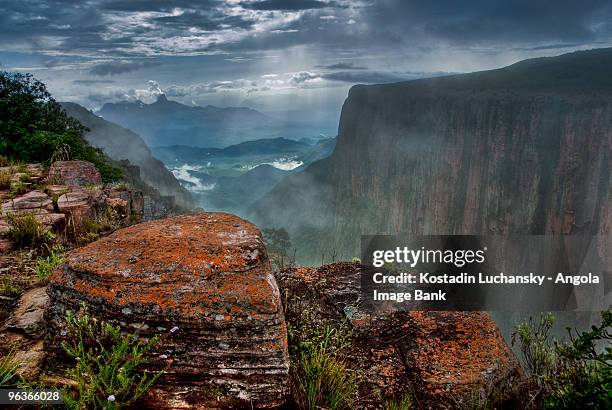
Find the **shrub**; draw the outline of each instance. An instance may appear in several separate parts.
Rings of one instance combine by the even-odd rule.
[[[32,181],[32,177],[30,172],[25,172],[19,177],[19,181],[23,183],[31,183]]]
[[[51,273],[59,266],[64,262],[64,255],[63,248],[59,247],[54,247],[50,252],[48,256],[44,257],[39,257],[34,266],[33,270],[36,275],[39,279],[44,279],[48,278]]]
[[[526,369],[536,380],[540,384],[546,380],[554,371],[555,360],[554,341],[551,340],[550,333],[555,321],[555,316],[551,313],[544,313],[537,319],[531,318],[527,321],[516,326],[512,338],[513,345],[518,341]]]
[[[15,197],[27,193],[27,187],[23,184],[21,180],[12,183],[10,191],[10,196],[14,198]]]
[[[14,360],[14,355],[10,353],[0,358],[0,387],[3,388],[16,387],[20,379],[17,374],[18,364]]]
[[[10,162],[9,160],[6,156],[0,155],[0,167],[10,166]]]
[[[602,312],[602,322],[600,326],[593,326],[590,331],[579,333],[568,328],[569,338],[569,343],[556,345],[557,362],[556,367],[557,372],[551,381],[552,389],[544,401],[545,407],[551,409],[570,409],[585,408],[608,409],[612,408],[612,310]]]
[[[14,281],[9,278],[4,278],[0,283],[0,295],[5,297],[14,298],[20,295],[22,291],[22,289],[19,285],[14,283]]]
[[[350,332],[346,324],[338,328],[318,325],[316,319],[306,311],[301,311],[295,322],[289,325],[289,340],[291,353],[291,377],[297,403],[301,408],[310,409],[326,408],[331,409],[352,408],[357,390],[357,377],[355,372],[349,369],[345,361],[341,359],[340,354],[349,344]]]
[[[551,340],[549,333],[555,318],[550,313],[542,315],[538,321],[532,319],[517,326],[512,338],[513,346],[518,340],[526,367],[535,387],[529,393],[529,403],[535,403],[534,407],[542,407],[552,409],[571,409],[584,408],[603,409],[612,408],[612,310],[602,312],[602,322],[600,326],[593,326],[590,331],[580,332],[568,330],[569,341],[564,343]]]
[[[2,171],[0,173],[0,189],[8,189],[11,187],[12,175],[10,172]]]
[[[75,362],[74,367],[68,370],[68,376],[77,382],[75,393],[65,392],[64,399],[66,406],[71,409],[118,409],[132,406],[146,393],[162,374],[162,371],[152,375],[143,374],[142,367],[150,361],[146,356],[158,341],[157,337],[147,341],[141,340],[134,334],[122,335],[119,328],[103,321],[99,321],[89,316],[86,306],[84,304],[78,316],[67,311],[66,322],[67,341],[62,343],[62,348]]]
[[[8,214],[7,216],[9,227],[8,235],[18,247],[34,246],[50,246],[55,237],[54,234],[47,229],[38,221],[34,215],[30,214],[24,214],[20,215],[12,214]]]
[[[86,218],[79,222],[78,239],[79,243],[84,244],[90,243],[98,239],[100,234],[103,230],[103,226],[99,221],[90,218]]]

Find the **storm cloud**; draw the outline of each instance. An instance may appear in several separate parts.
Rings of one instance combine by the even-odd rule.
[[[608,0],[574,1],[514,0],[441,0],[424,2],[416,0],[176,0],[163,1],[143,0],[3,0],[0,4],[0,61],[3,69],[31,72],[43,80],[61,100],[73,99],[92,106],[100,104],[103,99],[146,98],[149,94],[147,80],[156,81],[171,97],[186,103],[241,104],[244,100],[280,110],[295,109],[286,104],[320,105],[322,101],[341,101],[352,84],[394,82],[452,72],[463,72],[499,67],[529,57],[553,55],[574,50],[612,46],[612,5]],[[105,78],[112,78],[113,82],[101,82]]]

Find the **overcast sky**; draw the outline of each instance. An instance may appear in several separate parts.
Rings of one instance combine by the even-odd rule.
[[[105,102],[139,98],[147,103],[162,91],[170,98],[189,104],[246,105],[268,112],[301,110],[334,123],[349,87],[354,84],[387,82],[452,72],[464,72],[500,67],[528,57],[554,55],[579,49],[609,46],[612,42],[612,1],[525,0],[431,1],[414,0],[358,1],[334,0],[176,0],[172,1],[130,0],[45,1],[31,0],[1,0],[0,5],[0,63],[3,70],[31,72],[46,83],[58,99],[78,102],[90,108],[98,108]]]

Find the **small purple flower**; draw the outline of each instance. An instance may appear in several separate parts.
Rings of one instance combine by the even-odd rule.
[[[115,402],[115,396],[113,395],[109,395],[107,399],[107,401],[111,402]]]
[[[169,332],[174,333],[179,330],[179,327],[175,326],[169,330],[171,331]]]
[[[165,354],[163,354],[158,357],[161,359],[166,359],[169,357]]]

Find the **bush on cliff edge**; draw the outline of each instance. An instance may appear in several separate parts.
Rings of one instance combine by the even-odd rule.
[[[578,332],[568,328],[569,340],[564,343],[552,340],[549,334],[555,319],[551,313],[544,314],[538,319],[532,319],[517,326],[513,336],[513,345],[518,341],[528,373],[531,377],[528,395],[528,408],[567,409],[612,409],[612,310],[602,312],[602,323],[598,326],[593,326],[590,331]]]
[[[0,140],[0,155],[5,156],[14,161],[48,163],[54,152],[67,148],[71,160],[85,160],[93,163],[100,171],[105,182],[109,182],[120,179],[122,175],[121,170],[113,165],[105,155],[98,149],[91,146],[83,139],[83,134],[88,130],[77,120],[68,116],[47,90],[45,84],[34,78],[31,74],[11,73],[2,71],[0,75]]]

